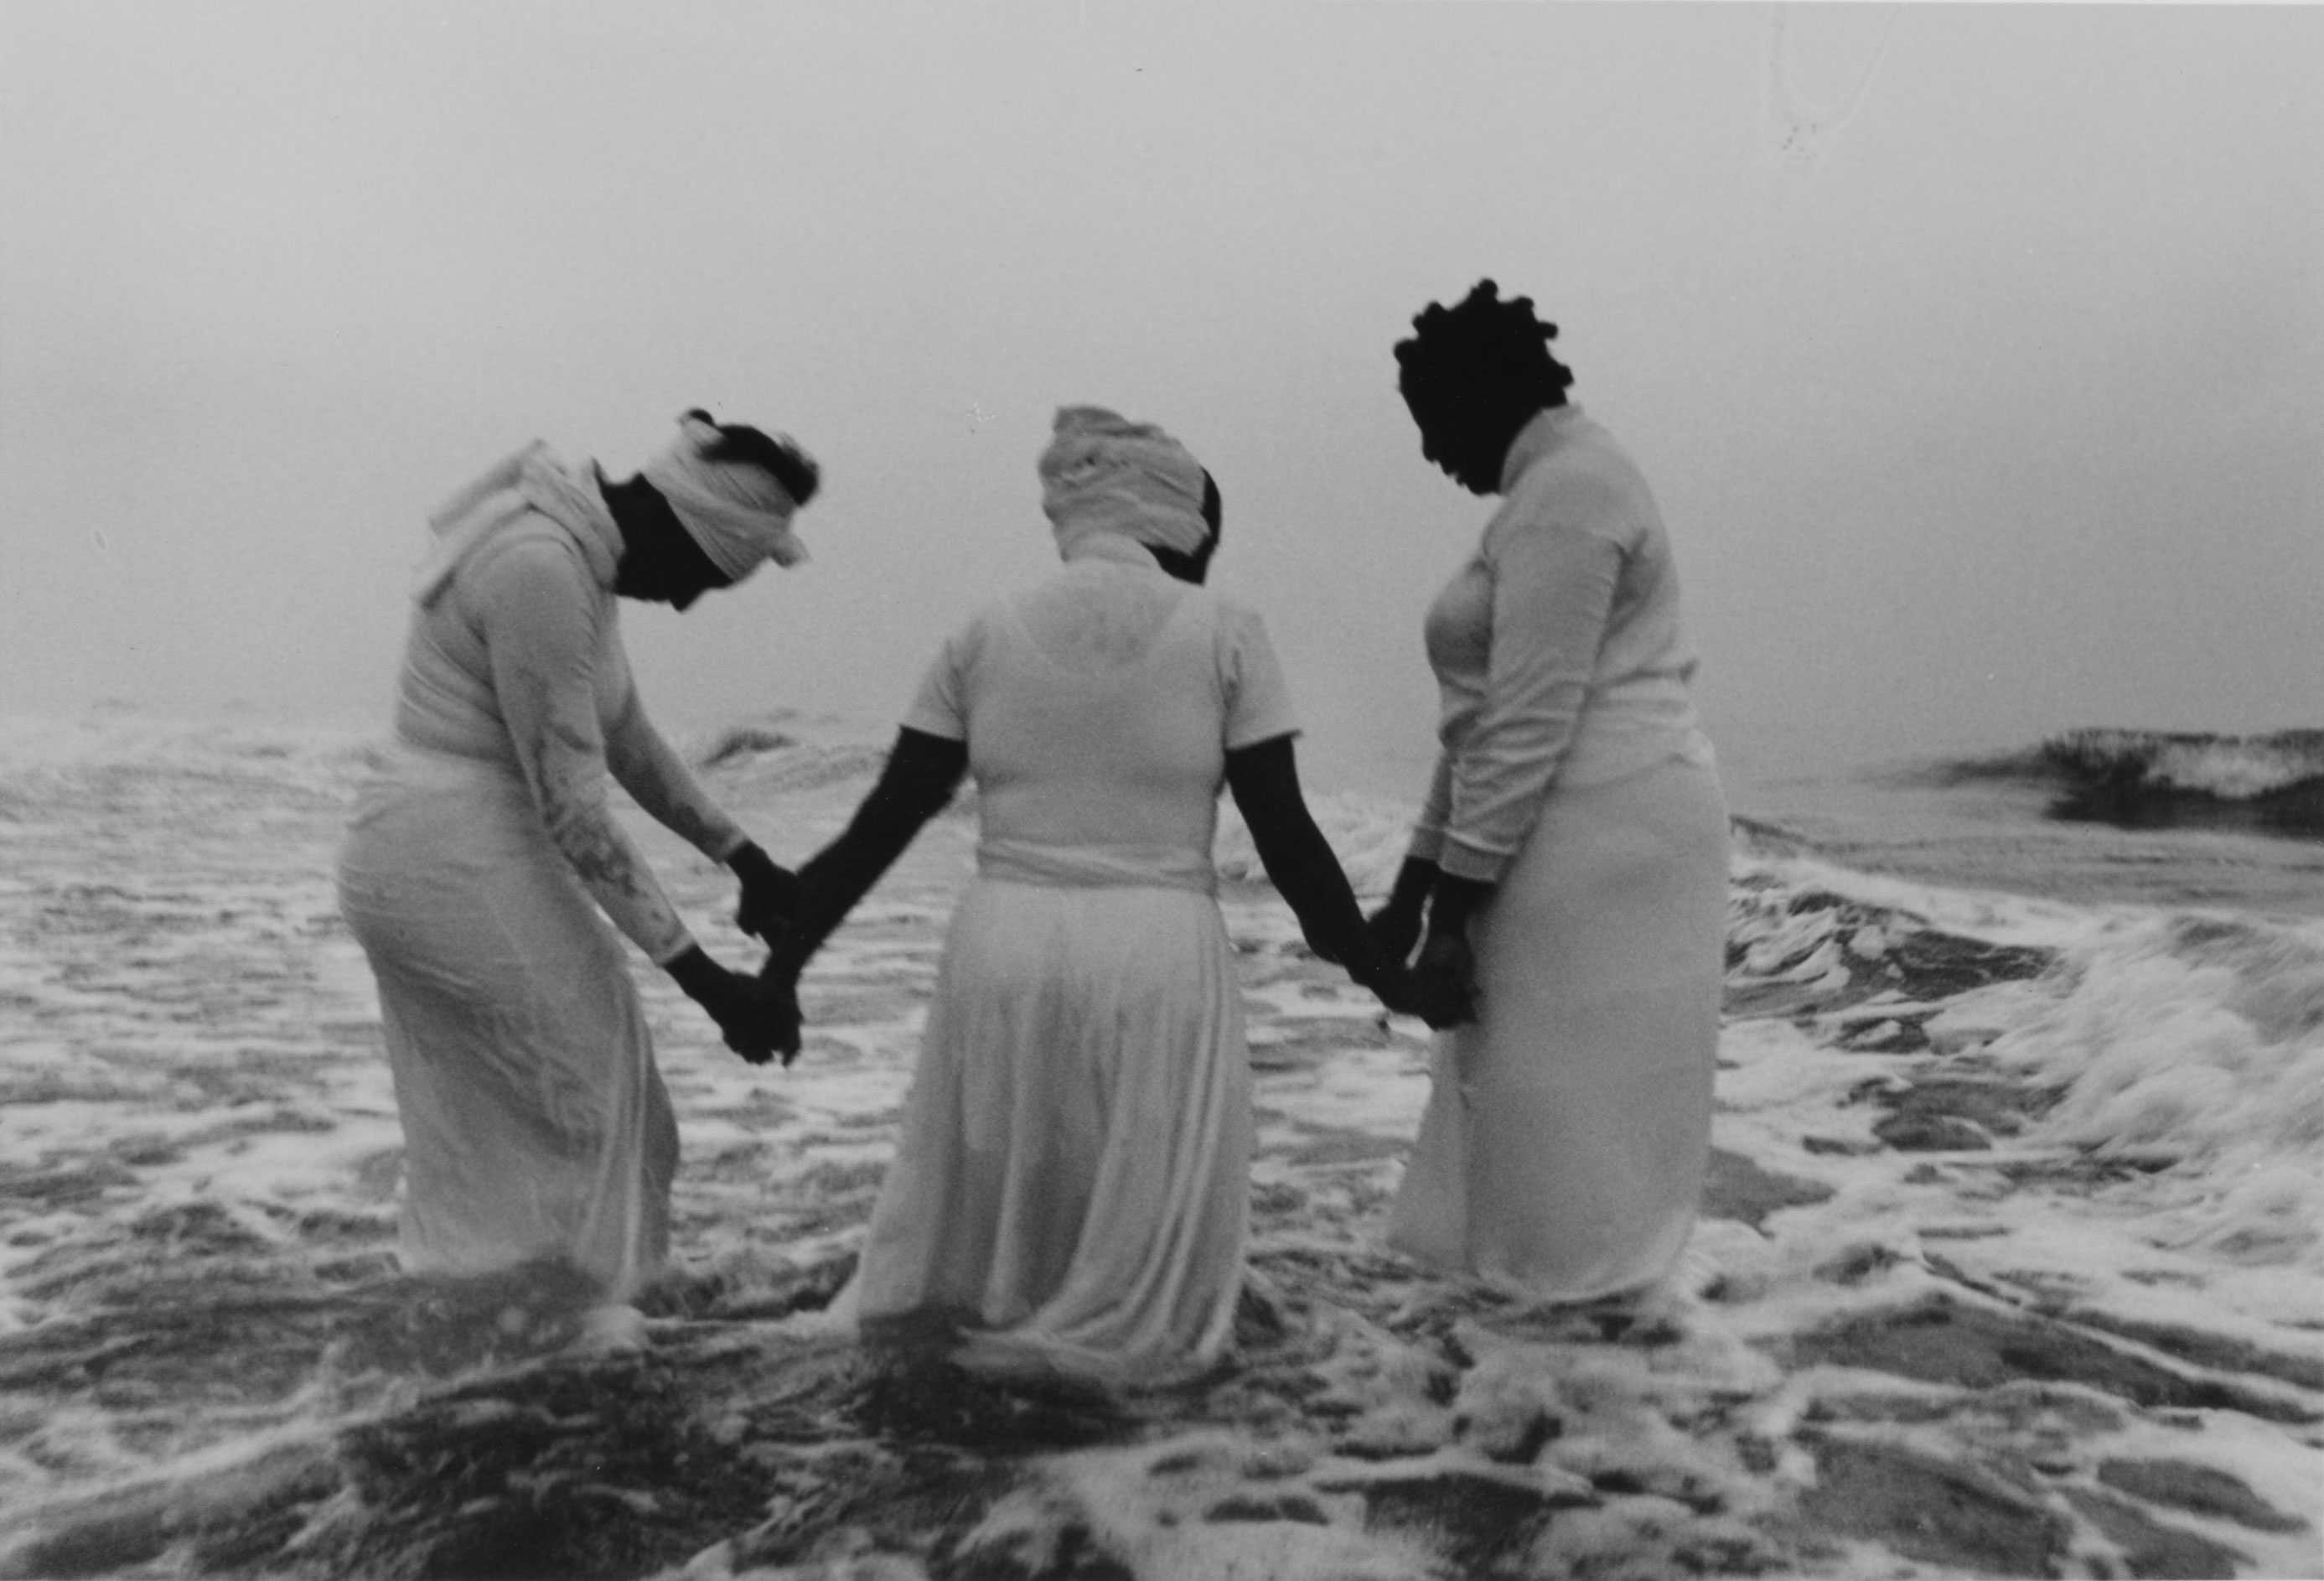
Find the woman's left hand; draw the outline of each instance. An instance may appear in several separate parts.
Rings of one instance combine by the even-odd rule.
[[[796,874],[775,864],[755,842],[747,842],[730,855],[726,864],[741,883],[742,893],[734,920],[742,931],[765,938],[770,938],[796,918],[799,910],[801,884]]]
[[[1419,1012],[1431,1027],[1438,1030],[1477,1020],[1479,994],[1475,977],[1476,964],[1472,948],[1463,932],[1436,931],[1423,945],[1412,972]]]

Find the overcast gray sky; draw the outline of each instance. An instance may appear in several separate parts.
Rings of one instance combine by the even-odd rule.
[[[383,721],[423,514],[470,473],[535,435],[626,473],[689,404],[795,433],[826,464],[826,494],[800,520],[816,560],[674,615],[632,606],[630,640],[657,716],[680,727],[786,705],[893,717],[942,632],[976,600],[1051,563],[1032,466],[1057,403],[1095,401],[1169,426],[1220,477],[1229,520],[1216,581],[1266,614],[1322,756],[1425,736],[1434,718],[1418,621],[1487,512],[1425,466],[1394,389],[1391,347],[1416,310],[1490,274],[1558,320],[1578,400],[1628,443],[1654,482],[1677,544],[1713,731],[1729,739],[1800,719],[1862,753],[2021,740],[2082,723],[2251,730],[2324,721],[2324,8],[2063,5],[824,4],[8,0],[0,9],[0,712],[60,711],[112,697],[176,711],[228,703]]]

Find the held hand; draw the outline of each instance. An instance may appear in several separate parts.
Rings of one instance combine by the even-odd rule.
[[[1416,985],[1409,970],[1400,964],[1380,966],[1363,985],[1389,1013],[1418,1017],[1423,1014],[1423,1005]]]
[[[1332,942],[1319,936],[1316,930],[1303,926],[1303,941],[1310,953],[1317,959],[1328,965],[1340,966],[1348,965],[1341,957],[1341,952],[1335,949]]]
[[[801,1049],[802,1017],[793,982],[785,980],[770,981],[762,979],[752,983],[752,994],[754,1014],[752,1034],[763,1041],[763,1048],[779,1056],[782,1067],[789,1068]],[[764,1063],[768,1056],[762,1051],[756,1059],[738,1049],[751,1063]]]
[[[796,874],[774,863],[753,841],[740,847],[728,858],[728,864],[740,882],[742,890],[735,916],[736,925],[746,933],[766,938],[794,920],[799,911],[802,887]]]
[[[1432,1028],[1439,1030],[1477,1020],[1478,994],[1473,950],[1463,933],[1433,933],[1422,948],[1413,972],[1414,985],[1419,1003],[1419,1012]]]
[[[1393,897],[1366,918],[1366,929],[1382,958],[1400,964],[1409,961],[1419,940],[1423,921],[1419,906],[1406,906]]]
[[[797,1021],[794,1013],[786,1031],[780,1014],[770,1012],[756,979],[727,969],[696,946],[668,963],[667,969],[684,992],[708,1013],[720,1029],[725,1045],[751,1064],[764,1064],[788,1036],[790,1054],[797,1049]]]

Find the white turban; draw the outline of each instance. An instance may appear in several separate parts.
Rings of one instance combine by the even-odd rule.
[[[679,438],[641,470],[641,477],[663,495],[684,527],[709,558],[732,581],[739,582],[766,559],[787,568],[807,559],[807,551],[788,525],[798,504],[771,474],[753,463],[710,460],[706,454],[721,439],[718,426],[692,414],[680,420]]]
[[[1038,463],[1044,487],[1044,511],[1052,522],[1061,551],[1068,555],[1085,539],[1102,532],[1125,536],[1148,546],[1191,554],[1212,535],[1202,513],[1205,472],[1185,448],[1157,426],[1132,422],[1107,409],[1092,406],[1060,407],[1056,415],[1053,439]]]

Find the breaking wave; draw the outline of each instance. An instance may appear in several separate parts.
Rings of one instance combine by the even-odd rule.
[[[1942,785],[1990,781],[2035,784],[2053,791],[2051,818],[2104,822],[2128,827],[2214,827],[2324,838],[2324,729],[2297,729],[2253,735],[2087,728],[2063,732],[2024,751],[1936,763],[1913,777]]]

